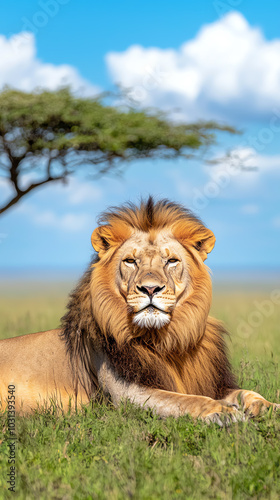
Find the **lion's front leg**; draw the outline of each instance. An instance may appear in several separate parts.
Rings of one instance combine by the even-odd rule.
[[[177,417],[188,414],[194,418],[204,419],[207,422],[214,422],[222,425],[239,420],[243,419],[243,415],[238,410],[236,404],[223,400],[214,400],[209,397],[193,395],[189,395],[157,389],[128,382],[123,378],[118,376],[111,366],[105,355],[101,361],[100,357],[97,363],[97,371],[99,384],[105,394],[110,395],[113,403],[117,406],[122,400],[127,399],[139,406],[152,409],[160,416],[165,417],[172,416]]]
[[[149,399],[144,403],[151,407],[161,416],[167,416],[171,415],[176,417],[188,414],[194,418],[202,419],[208,423],[216,423],[221,426],[226,425],[232,422],[236,422],[243,419],[243,414],[239,412],[236,404],[228,402],[224,400],[215,400],[209,397],[194,395],[182,394],[161,390],[145,388],[146,392],[150,394]]]
[[[268,401],[259,394],[253,391],[239,389],[231,392],[225,397],[226,401],[239,407],[248,415],[254,417],[258,415],[263,411],[272,407],[274,411],[275,410],[280,409],[280,404],[272,403]]]

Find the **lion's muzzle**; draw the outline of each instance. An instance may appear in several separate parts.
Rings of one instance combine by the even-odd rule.
[[[155,284],[144,285],[136,285],[134,293],[130,293],[127,298],[128,304],[133,308],[133,322],[142,328],[154,328],[158,329],[170,322],[170,314],[175,304],[174,301],[175,297],[168,292],[165,285],[160,286]]]

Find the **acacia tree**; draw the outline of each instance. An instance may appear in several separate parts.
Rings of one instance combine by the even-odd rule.
[[[105,105],[102,98],[83,98],[74,96],[67,87],[56,91],[39,91],[32,94],[6,88],[0,94],[0,173],[12,188],[13,194],[9,200],[0,206],[1,215],[29,193],[46,184],[65,180],[85,168],[92,174],[102,175],[112,170],[117,170],[122,162],[142,158],[174,158],[180,156],[189,156],[204,146],[208,146],[215,141],[214,130],[222,130],[234,133],[234,128],[211,122],[178,125],[168,121],[164,115],[153,114],[148,111],[138,111],[131,108],[127,109]]]

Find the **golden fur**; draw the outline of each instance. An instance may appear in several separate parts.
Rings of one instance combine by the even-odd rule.
[[[2,363],[8,372],[2,390],[2,399],[6,398],[5,387],[12,383],[20,387],[19,404],[25,412],[51,397],[66,407],[71,399],[78,405],[93,398],[101,388],[116,404],[125,396],[141,405],[152,406],[159,415],[177,415],[187,413],[220,423],[221,417],[225,413],[233,419],[242,418],[236,408],[240,399],[247,412],[272,405],[257,394],[238,389],[227,358],[224,340],[225,329],[218,321],[208,316],[211,303],[211,282],[205,260],[215,243],[215,236],[193,214],[180,205],[163,200],[156,203],[150,198],[138,207],[131,204],[110,210],[102,215],[99,227],[92,233],[92,243],[97,255],[70,298],[67,313],[62,320],[62,329],[42,334],[42,352],[35,359],[30,336],[12,339],[9,345],[2,343]],[[25,352],[28,365],[22,373],[13,363],[9,366],[9,356],[13,350],[18,352],[17,359]],[[43,358],[48,349],[48,362],[44,362],[44,377],[36,359]],[[25,348],[25,342],[29,342],[30,350]]]

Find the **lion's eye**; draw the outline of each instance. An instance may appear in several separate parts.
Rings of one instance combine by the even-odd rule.
[[[168,263],[174,263],[179,262],[179,260],[175,258],[172,258],[168,260]]]
[[[123,260],[125,261],[123,262],[126,262],[130,264],[134,264],[135,263],[135,259],[131,258],[127,258]]]

